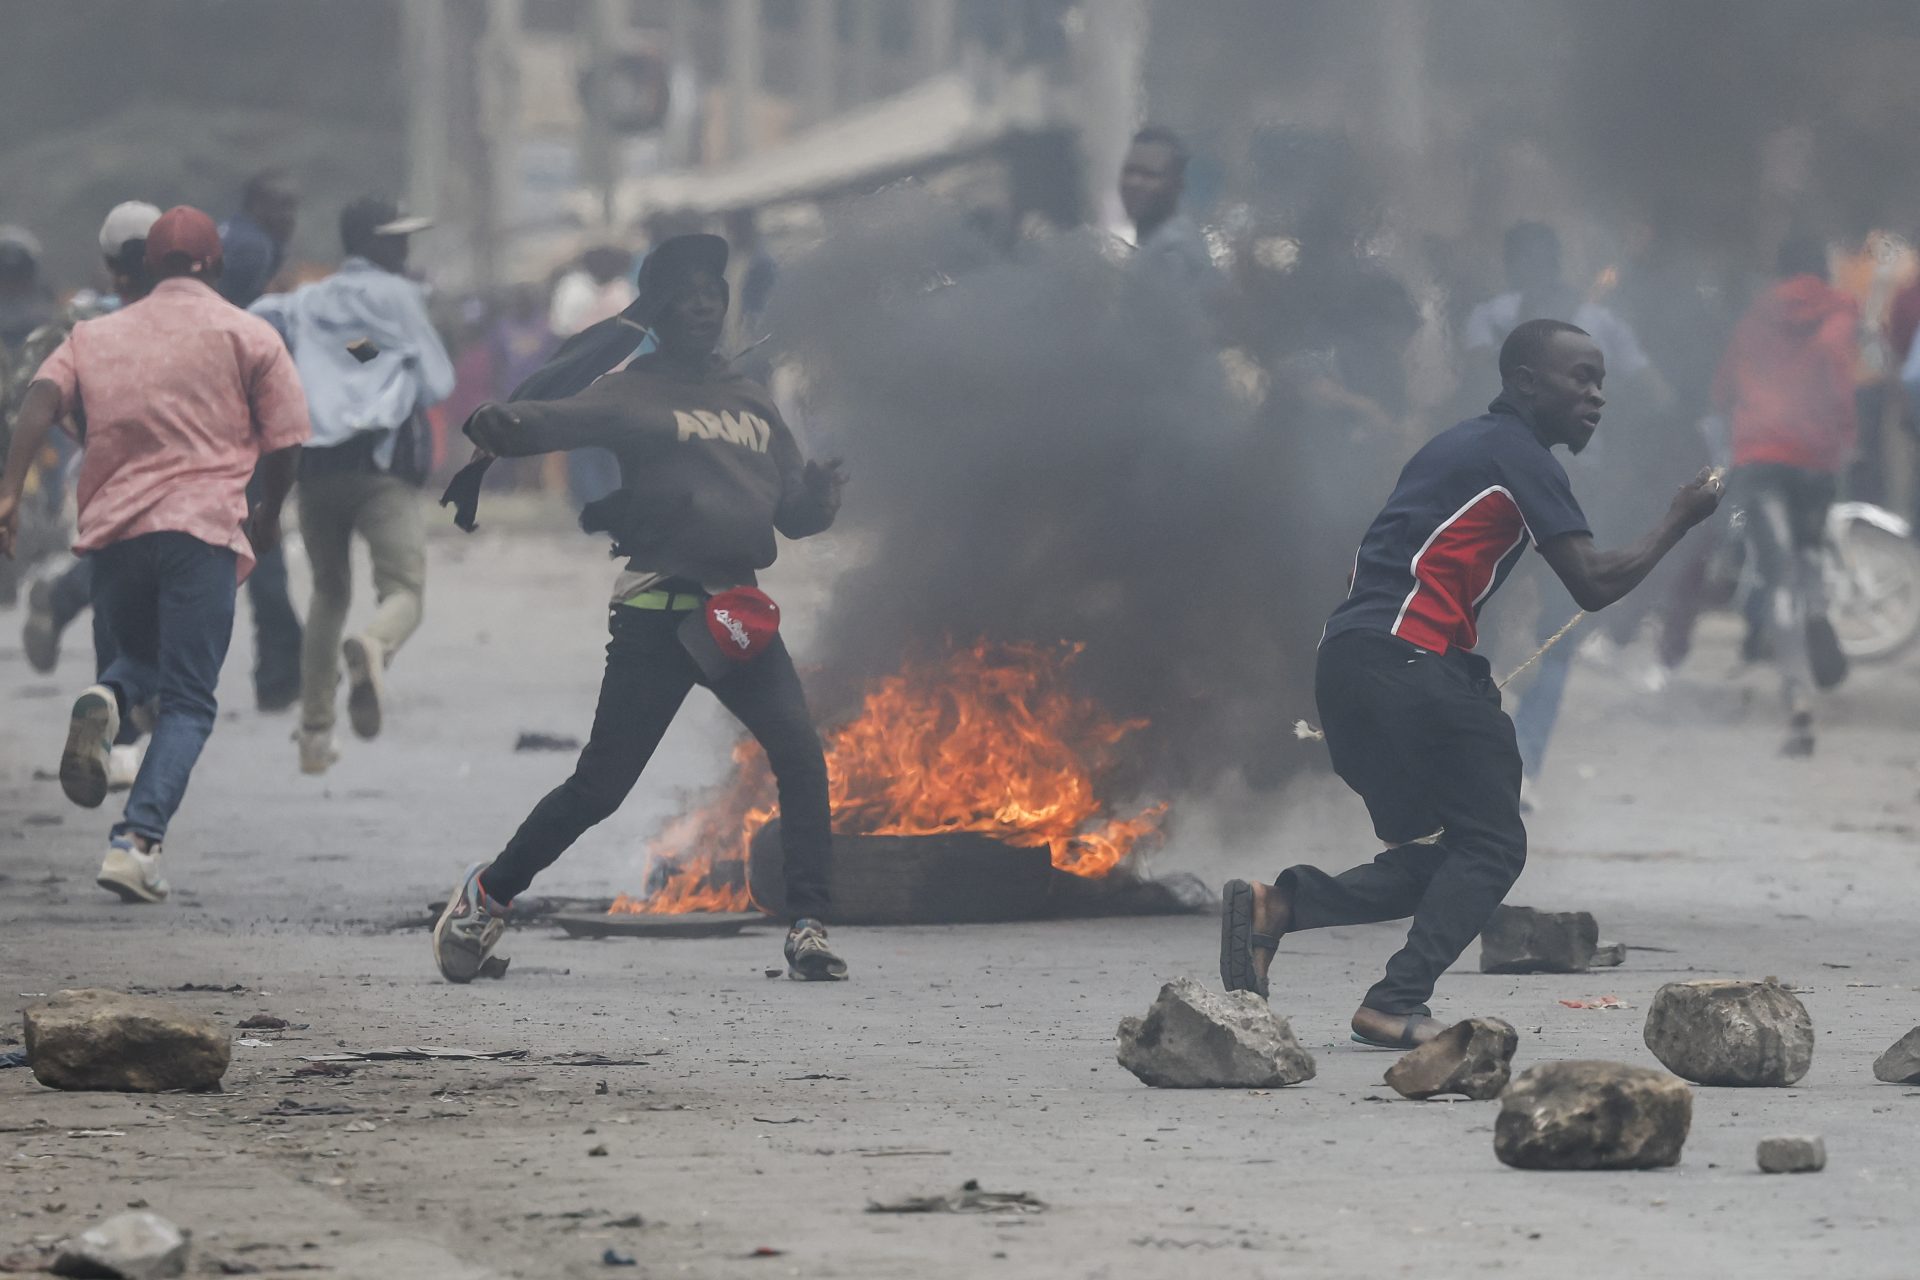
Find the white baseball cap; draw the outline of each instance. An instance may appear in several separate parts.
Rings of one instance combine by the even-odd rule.
[[[100,230],[99,241],[102,252],[109,257],[116,257],[129,241],[146,239],[151,228],[161,215],[161,210],[152,204],[140,201],[128,201],[115,206],[107,216]]]

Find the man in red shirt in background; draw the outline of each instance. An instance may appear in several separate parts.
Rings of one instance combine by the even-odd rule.
[[[1733,492],[1746,514],[1745,535],[1762,583],[1758,609],[1750,612],[1749,657],[1771,650],[1781,669],[1790,725],[1784,754],[1808,757],[1814,750],[1812,687],[1830,688],[1846,678],[1846,662],[1826,613],[1821,560],[1825,520],[1836,495],[1838,478],[1853,457],[1857,436],[1855,381],[1859,318],[1855,301],[1829,282],[1826,247],[1814,238],[1794,237],[1779,252],[1777,282],[1754,302],[1737,326],[1714,382],[1714,402],[1729,423],[1733,452]]]
[[[215,686],[231,639],[237,587],[260,553],[278,544],[281,505],[291,485],[299,447],[309,436],[306,398],[285,347],[272,325],[231,305],[213,290],[222,266],[221,242],[210,217],[183,205],[163,214],[147,233],[145,262],[154,286],[148,296],[114,313],[79,323],[36,372],[20,411],[0,488],[0,553],[11,556],[26,468],[57,421],[72,421],[84,439],[75,552],[93,559],[93,608],[115,654],[98,682],[81,693],[73,706],[59,777],[70,800],[94,808],[106,798],[108,753],[123,716],[157,698],[158,718],[121,822],[114,825],[97,882],[128,902],[158,902],[170,892],[160,872],[161,843],[216,718]],[[249,512],[246,489],[258,465],[263,483],[259,503]]]

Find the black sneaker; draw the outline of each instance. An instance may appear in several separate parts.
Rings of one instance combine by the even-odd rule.
[[[811,918],[802,918],[794,922],[787,937],[784,950],[789,969],[788,978],[798,981],[838,981],[847,978],[848,966],[829,948],[827,931],[823,923]]]
[[[1787,758],[1809,758],[1815,753],[1815,739],[1812,714],[1805,710],[1794,712],[1790,718],[1789,733],[1786,741],[1780,753]]]
[[[1849,673],[1849,661],[1841,646],[1831,621],[1823,614],[1808,617],[1806,627],[1809,663],[1814,681],[1822,689],[1832,689],[1844,682]]]

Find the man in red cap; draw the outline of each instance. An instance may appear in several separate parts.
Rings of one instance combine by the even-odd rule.
[[[432,935],[436,964],[450,982],[477,977],[505,931],[510,903],[584,832],[616,811],[641,774],[693,686],[705,684],[765,748],[778,788],[790,929],[784,949],[791,978],[841,980],[848,968],[828,947],[830,808],[826,764],[792,660],[777,634],[778,610],[752,583],[776,555],[776,532],[795,539],[825,531],[837,513],[842,479],[836,463],[807,462],[765,388],[738,374],[715,352],[728,308],[725,241],[691,234],[661,243],[642,269],[639,298],[625,312],[577,335],[517,395],[538,387],[533,396],[478,408],[465,430],[485,454],[510,457],[601,446],[615,453],[623,487],[582,511],[583,528],[611,533],[628,563],[615,585],[610,611],[611,642],[592,732],[572,776],[540,801],[491,864],[473,864],[455,887]],[[660,345],[617,373],[606,373],[635,349],[650,329]],[[463,523],[471,526],[478,477],[466,495]]]
[[[146,297],[112,314],[81,322],[39,368],[25,398],[0,486],[0,554],[11,554],[26,467],[58,420],[75,423],[86,447],[78,482],[78,532],[74,550],[94,560],[93,607],[115,654],[108,668],[74,702],[58,775],[69,799],[91,809],[105,800],[109,749],[131,709],[157,699],[157,721],[121,821],[114,826],[97,882],[128,902],[158,902],[170,893],[160,866],[162,841],[216,717],[215,685],[231,638],[236,591],[259,550],[278,544],[281,504],[292,483],[298,448],[310,435],[305,397],[287,351],[271,325],[230,305],[212,288],[222,269],[221,243],[211,218],[182,205],[163,214],[148,230],[144,262],[155,285]],[[250,513],[245,491],[258,465],[264,492]]]

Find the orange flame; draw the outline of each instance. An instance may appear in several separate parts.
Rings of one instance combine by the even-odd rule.
[[[899,672],[872,682],[856,717],[824,736],[834,828],[838,834],[886,835],[983,834],[1017,847],[1048,847],[1053,867],[1079,876],[1104,876],[1161,826],[1165,805],[1150,806],[1129,818],[1110,817],[1097,792],[1113,768],[1116,746],[1147,723],[1143,720],[1117,720],[1060,687],[1060,676],[1081,647],[981,642],[934,660],[911,661]],[[744,869],[751,840],[777,813],[773,778],[757,745],[745,740],[734,748],[735,773],[710,803],[672,823],[650,847],[653,891],[642,899],[621,895],[611,910],[665,913],[751,910]]]

